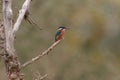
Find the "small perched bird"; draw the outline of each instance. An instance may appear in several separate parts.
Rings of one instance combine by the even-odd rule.
[[[64,33],[67,28],[63,26],[60,26],[57,31],[55,35],[55,42],[59,40],[63,39],[63,37]]]

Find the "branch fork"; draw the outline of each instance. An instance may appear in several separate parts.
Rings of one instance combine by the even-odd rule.
[[[22,7],[20,11],[19,10],[19,15],[13,27],[12,22],[12,15],[13,15],[11,6],[12,2],[12,0],[2,0],[3,4],[3,20],[4,20],[3,24],[4,28],[5,40],[5,49],[4,51],[5,55],[3,55],[4,62],[6,67],[6,71],[8,76],[8,80],[23,80],[23,74],[21,73],[21,69],[29,65],[38,60],[42,57],[46,55],[57,45],[62,41],[60,40],[59,40],[55,42],[46,50],[42,53],[37,56],[26,62],[22,65],[20,65],[20,63],[18,59],[17,60],[17,56],[14,46],[14,41],[16,33],[19,29],[21,23],[24,18],[25,15],[29,8],[31,0],[25,0],[25,2],[24,2]],[[41,80],[45,77],[46,77],[46,75],[40,79]]]

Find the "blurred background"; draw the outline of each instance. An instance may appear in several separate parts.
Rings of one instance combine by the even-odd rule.
[[[49,74],[46,80],[120,80],[120,25],[120,0],[33,0],[30,7],[30,15],[33,20],[41,27],[44,29],[42,30],[38,30],[40,29],[36,27],[38,26],[33,26],[24,20],[23,21],[17,34],[15,42],[15,47],[20,60],[21,64],[27,61],[41,53],[49,47],[54,41],[54,36],[57,29],[60,25],[63,25],[67,27],[70,27],[70,29],[66,31],[63,41],[51,51],[49,55],[45,56],[38,61],[35,62],[22,70],[22,71],[25,75],[25,80],[33,80],[34,75],[33,74],[40,71],[41,75]],[[18,15],[18,11],[21,7],[22,3],[23,5],[24,0],[13,0],[13,7],[14,19],[15,21]],[[5,72],[4,65],[2,61],[0,61],[0,80],[7,80],[6,77]]]

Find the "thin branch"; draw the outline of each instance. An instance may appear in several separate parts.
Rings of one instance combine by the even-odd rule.
[[[40,80],[41,80],[45,79],[48,75],[46,73],[45,75],[40,77]]]
[[[40,30],[42,30],[42,27],[41,27],[31,18],[29,10],[27,10],[25,16],[24,14],[24,19],[32,25],[36,27]]]
[[[26,12],[29,8],[31,0],[26,0],[23,5],[21,10],[19,11],[19,15],[14,25],[13,30],[14,36],[15,34],[18,30],[21,23],[26,13]]]
[[[34,77],[33,80],[45,80],[43,79],[47,78],[48,74],[46,74],[42,76],[40,73],[40,72],[37,71],[36,73],[33,73]]]
[[[23,68],[29,65],[38,60],[42,57],[46,55],[57,45],[61,42],[61,40],[57,40],[59,41],[54,42],[50,47],[41,54],[40,54],[37,56],[28,61],[21,66],[21,68]]]

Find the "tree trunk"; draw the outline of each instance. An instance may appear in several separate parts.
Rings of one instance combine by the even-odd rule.
[[[20,66],[19,62],[17,58],[16,52],[14,48],[14,37],[12,27],[12,12],[11,5],[12,1],[10,0],[3,0],[3,18],[4,22],[3,20],[4,25],[5,39],[5,53],[3,57],[4,59],[5,64],[8,77],[8,80],[22,80],[20,72]]]
[[[4,31],[3,22],[4,21],[0,20],[0,58],[4,55],[5,51],[5,36]]]

